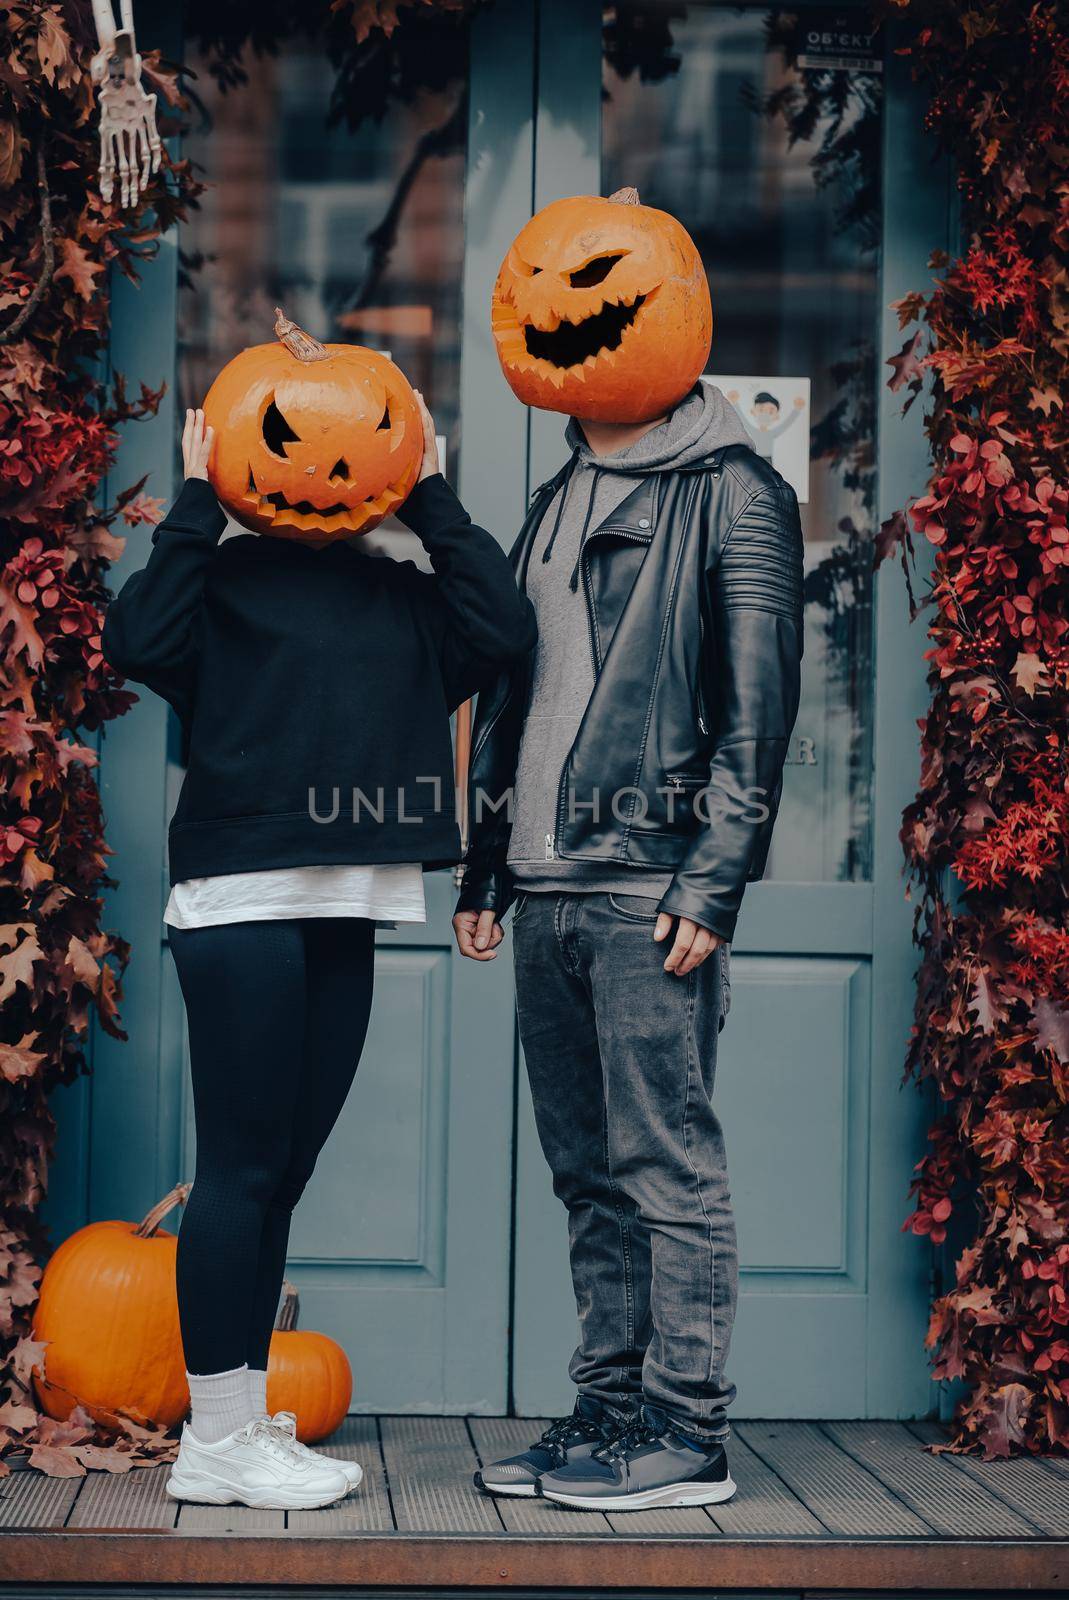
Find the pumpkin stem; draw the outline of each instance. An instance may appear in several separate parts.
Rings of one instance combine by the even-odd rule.
[[[608,197],[610,202],[625,205],[640,205],[639,191],[634,187],[628,186],[618,190]]]
[[[329,353],[325,346],[287,318],[281,308],[276,307],[276,319],[274,330],[276,336],[290,354],[300,361],[309,362],[327,358]]]
[[[153,1237],[166,1215],[175,1207],[187,1201],[192,1185],[187,1183],[180,1183],[159,1201],[144,1218],[134,1231],[135,1236],[143,1238]]]
[[[299,1313],[299,1296],[297,1288],[289,1279],[283,1281],[282,1292],[282,1303],[276,1325],[278,1331],[293,1331],[297,1328]]]

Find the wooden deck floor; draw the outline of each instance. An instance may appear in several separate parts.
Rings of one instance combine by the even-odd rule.
[[[0,1583],[53,1593],[57,1584],[145,1584],[179,1592],[207,1584],[254,1588],[336,1586],[351,1593],[383,1585],[420,1589],[604,1590],[771,1590],[794,1597],[817,1591],[997,1593],[1069,1590],[1069,1464],[1057,1461],[982,1462],[927,1454],[922,1445],[938,1437],[935,1425],[855,1422],[738,1424],[729,1451],[739,1495],[723,1507],[606,1516],[566,1511],[537,1500],[491,1500],[472,1489],[471,1474],[480,1462],[524,1446],[541,1425],[513,1419],[350,1418],[328,1449],[361,1459],[366,1475],[360,1493],[329,1509],[298,1513],[174,1505],[164,1494],[165,1468],[63,1481],[20,1472],[0,1484]]]

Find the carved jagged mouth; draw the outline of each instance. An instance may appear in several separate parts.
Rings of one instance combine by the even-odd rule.
[[[563,320],[550,330],[539,328],[523,319],[507,298],[495,303],[493,311],[493,329],[503,362],[519,367],[529,363],[537,363],[543,377],[561,387],[569,371],[588,370],[597,363],[616,364],[616,353],[651,294],[636,294],[634,299],[604,306],[592,317],[584,317],[578,322]]]
[[[261,517],[269,518],[273,528],[290,528],[303,532],[321,531],[330,534],[347,534],[359,532],[371,519],[380,520],[404,502],[405,494],[400,485],[391,485],[379,494],[368,498],[352,507],[339,502],[320,509],[307,500],[292,502],[279,490],[263,495],[257,490],[251,470],[244,502]]]
[[[291,503],[279,491],[265,496],[267,500],[279,510],[291,510],[302,515],[327,517],[344,514],[348,508],[343,504],[339,503],[326,508],[317,508],[307,501]]]
[[[529,355],[561,369],[582,365],[589,360],[618,348],[626,331],[634,321],[646,297],[639,295],[632,304],[606,305],[600,313],[576,323],[562,321],[554,331],[544,331],[529,325],[524,326],[525,347]]]

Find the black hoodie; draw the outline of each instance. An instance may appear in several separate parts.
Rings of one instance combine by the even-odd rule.
[[[322,549],[273,537],[239,536],[218,545],[226,520],[208,483],[191,479],[153,536],[154,549],[144,570],[131,576],[109,608],[103,633],[103,654],[118,672],[155,690],[173,706],[182,723],[189,765],[169,833],[171,881],[280,867],[420,861],[427,866],[451,865],[459,857],[449,724],[451,711],[534,645],[532,606],[519,593],[506,555],[488,533],[474,526],[442,476],[436,475],[418,483],[400,514],[428,550],[435,575],[341,542]]]

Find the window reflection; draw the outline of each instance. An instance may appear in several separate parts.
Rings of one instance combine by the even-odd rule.
[[[195,53],[190,61],[204,115],[185,142],[184,152],[202,169],[210,185],[180,241],[189,267],[180,301],[180,404],[199,404],[220,367],[245,345],[271,340],[276,303],[318,338],[385,349],[426,396],[448,445],[449,473],[455,478],[459,433],[460,332],[467,107],[465,82],[445,83],[432,60],[427,62],[427,89],[410,84],[405,97],[362,119],[349,108],[353,126],[327,124],[333,72],[321,45],[290,40],[279,58],[246,58],[247,83],[223,93]]]
[[[610,7],[606,14],[603,119],[603,193],[634,184],[644,202],[680,216],[701,249],[711,285],[715,325],[710,370],[719,374],[810,379],[808,502],[801,507],[806,544],[806,637],[802,700],[767,877],[793,881],[864,879],[870,875],[872,687],[872,544],[875,508],[875,426],[879,195],[874,188],[880,124],[879,78],[832,70],[821,74],[822,102],[809,104],[815,79],[789,65],[776,40],[790,40],[796,13],[648,2]],[[748,400],[777,391],[769,381],[751,390]],[[838,121],[826,107],[838,103]]]

